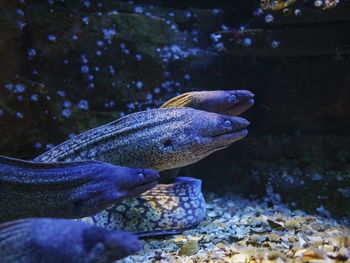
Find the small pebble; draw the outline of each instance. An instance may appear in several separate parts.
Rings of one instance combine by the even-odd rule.
[[[180,255],[190,256],[196,254],[199,250],[200,249],[198,245],[198,241],[194,240],[189,240],[181,247],[178,253]]]
[[[267,257],[268,257],[269,260],[277,260],[279,258],[283,260],[284,261],[288,260],[287,259],[286,256],[281,253],[278,251],[273,251],[269,252]]]
[[[212,217],[216,217],[217,215],[217,213],[213,211],[210,212],[209,213],[208,211],[207,216]]]
[[[253,234],[253,235],[249,237],[248,241],[251,243],[259,243],[264,242],[267,238],[264,236],[257,234]]]
[[[270,241],[276,242],[280,240],[280,236],[274,233],[272,233],[266,236]]]
[[[299,229],[301,228],[301,224],[296,220],[289,220],[285,223],[285,227],[288,229]]]

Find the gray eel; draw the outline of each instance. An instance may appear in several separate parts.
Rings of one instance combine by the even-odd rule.
[[[156,171],[148,169],[135,169],[94,161],[87,161],[64,163],[49,163],[31,162],[0,156],[0,212],[0,222],[29,217],[48,217],[77,218],[92,215],[126,198],[136,196],[154,187],[157,183],[159,176]]]
[[[111,231],[88,224],[82,222],[62,219],[41,218],[39,219],[24,219],[7,222],[0,225],[0,259],[2,263],[12,263],[16,262],[27,263],[88,263],[93,262],[108,263],[134,253],[141,249],[142,245],[140,241],[133,235],[126,232],[116,231]]]
[[[194,163],[216,151],[226,148],[234,142],[241,139],[247,135],[247,127],[250,123],[243,118],[227,116],[185,107],[169,108],[137,112],[121,118],[108,124],[101,126],[78,135],[62,143],[34,159],[36,161],[46,162],[90,160],[96,160],[134,168],[142,167],[158,171],[185,166]]]

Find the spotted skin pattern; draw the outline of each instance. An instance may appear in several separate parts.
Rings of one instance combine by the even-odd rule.
[[[80,134],[66,141],[37,157],[34,161],[46,162],[95,160],[132,168],[146,168],[158,171],[185,166],[198,161],[216,151],[227,147],[234,142],[246,136],[247,132],[246,127],[250,124],[244,118],[232,117],[184,107],[182,108],[168,108],[137,112],[126,116],[107,124]]]
[[[185,229],[193,227],[203,220],[205,213],[205,201],[201,192],[201,181],[197,179],[186,177],[177,177],[174,184],[160,185],[146,192],[135,198],[123,200],[118,206],[112,206],[93,216],[81,219],[83,222],[94,224],[98,226],[112,230],[121,230],[130,232],[142,236],[154,235],[154,233],[161,234],[172,234],[181,232]]]

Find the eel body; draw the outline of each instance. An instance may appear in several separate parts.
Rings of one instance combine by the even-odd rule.
[[[198,161],[216,151],[227,147],[236,141],[241,139],[247,135],[247,127],[250,123],[243,118],[227,116],[184,107],[182,108],[168,108],[137,112],[126,116],[115,121],[80,134],[64,142],[39,156],[34,160],[43,162],[74,161],[91,159],[134,168],[142,167],[158,171],[185,166]]]
[[[31,162],[0,156],[0,212],[0,222],[29,217],[52,217],[77,218],[92,215],[113,204],[119,202],[124,199],[135,196],[155,186],[159,177],[156,171],[148,169],[133,169],[95,161],[66,162],[50,163]]]
[[[78,221],[61,219],[41,218],[39,219],[24,219],[6,222],[0,225],[0,258],[2,263],[11,263],[15,262],[28,263],[84,263],[93,262],[108,263],[127,256],[136,252],[141,249],[142,245],[140,241],[133,235],[127,232],[115,231],[111,231]]]
[[[215,113],[220,114],[232,116],[238,116],[242,113],[249,109],[254,103],[254,95],[252,92],[245,90],[231,90],[227,91],[219,90],[212,91],[196,91],[185,93],[171,99],[162,105],[160,108],[179,107],[188,107],[196,109]]]
[[[187,177],[177,177],[174,183],[170,184],[161,184],[135,198],[123,200],[119,205],[112,206],[92,217],[83,218],[82,221],[109,229],[124,230],[142,236],[169,234],[174,234],[195,226],[204,219],[205,211],[205,201],[201,192],[201,180]]]

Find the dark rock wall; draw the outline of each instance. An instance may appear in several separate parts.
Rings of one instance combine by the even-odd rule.
[[[350,32],[350,5],[344,0],[333,8],[316,7],[314,1],[299,1],[279,10],[275,7],[259,12],[260,1],[98,1],[2,1],[0,3],[0,131],[0,154],[29,159],[75,134],[108,122],[131,112],[157,107],[169,98],[190,90],[247,89],[256,93],[256,105],[243,116],[252,122],[248,137],[225,150],[214,154],[205,160],[184,169],[181,173],[203,179],[205,189],[217,190],[224,186],[235,192],[254,197],[265,197],[272,203],[281,199],[295,207],[346,216],[350,214]]]

